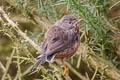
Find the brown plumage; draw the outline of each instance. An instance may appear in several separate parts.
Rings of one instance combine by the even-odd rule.
[[[60,20],[56,22],[53,26],[49,28],[47,33],[46,34],[43,42],[42,47],[41,55],[37,57],[37,61],[38,60],[36,64],[33,66],[32,71],[34,71],[38,66],[38,65],[42,64],[46,62],[50,62],[54,59],[62,59],[71,57],[75,53],[78,48],[80,44],[80,37],[79,28],[77,24],[77,23],[81,21],[83,19],[78,19],[73,16],[63,16]]]

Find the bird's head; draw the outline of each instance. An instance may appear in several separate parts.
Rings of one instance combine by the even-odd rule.
[[[65,16],[63,16],[58,22],[57,20],[57,24],[61,27],[68,30],[74,28],[77,23],[83,20],[84,19],[79,19],[73,16],[69,15]]]

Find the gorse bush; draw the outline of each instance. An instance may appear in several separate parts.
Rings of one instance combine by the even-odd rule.
[[[120,58],[119,57],[120,50],[119,49],[119,28],[115,27],[115,24],[120,25],[117,23],[114,24],[114,20],[112,21],[107,14],[113,14],[109,12],[109,10],[117,6],[120,2],[116,0],[115,1],[111,0],[2,0],[2,5],[0,2],[0,6],[3,7],[3,11],[1,10],[2,8],[0,7],[0,53],[1,57],[0,58],[0,72],[0,79],[5,80],[31,80],[35,79],[50,80],[65,80],[63,79],[70,80],[103,80],[107,79],[116,80],[120,79],[119,62]],[[78,18],[81,18],[85,20],[83,22],[79,24],[81,37],[80,38],[81,41],[80,46],[76,54],[70,59],[66,60],[65,64],[67,65],[70,70],[70,71],[69,75],[63,76],[62,73],[63,71],[62,66],[59,62],[51,63],[44,63],[46,64],[40,66],[35,72],[31,73],[30,72],[31,69],[36,60],[35,57],[39,55],[40,53],[40,47],[42,43],[44,36],[44,34],[47,30],[52,25],[64,15],[72,15]],[[117,17],[119,21],[119,17],[117,16]]]

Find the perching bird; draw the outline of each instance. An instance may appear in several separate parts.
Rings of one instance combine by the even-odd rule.
[[[46,62],[50,62],[54,59],[61,59],[63,63],[63,61],[64,58],[68,58],[72,56],[73,56],[73,55],[76,51],[78,48],[80,44],[80,37],[79,28],[77,24],[78,24],[78,22],[82,21],[82,19],[78,19],[73,16],[67,15],[68,16],[63,16],[60,20],[56,21],[56,23],[51,27],[50,27],[45,35],[45,36],[41,49],[42,49],[41,51],[41,55],[37,57],[37,63],[33,66],[32,71],[34,71],[39,65],[44,63]],[[66,64],[62,63],[64,64],[64,73],[62,74],[66,74],[68,70],[65,65]]]

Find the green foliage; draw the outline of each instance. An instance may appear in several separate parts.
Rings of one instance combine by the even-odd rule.
[[[74,0],[69,0],[71,1],[67,4],[71,6],[69,8],[73,13],[74,15],[78,14],[76,15],[83,17],[85,20],[85,24],[84,25],[86,33],[89,34],[88,32],[91,30],[95,31],[94,32],[92,36],[92,37],[94,40],[99,42],[104,41],[104,40],[107,35],[106,36],[106,31],[104,29],[104,23],[105,25],[103,18],[102,20],[101,14],[97,13],[95,15],[95,11],[98,11],[95,9],[99,6],[96,7],[93,3],[92,5],[88,4],[87,5],[85,4],[89,2],[83,2],[81,3]]]

